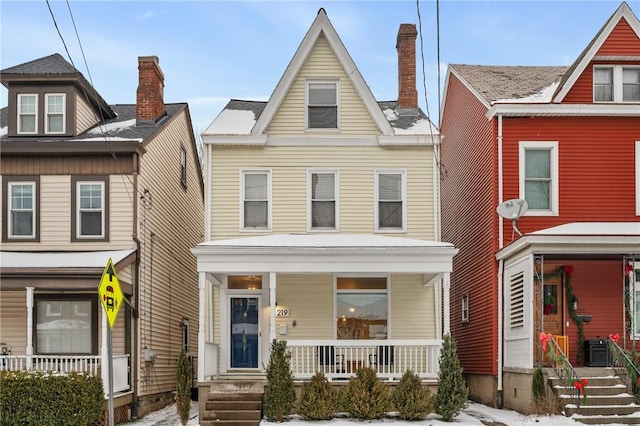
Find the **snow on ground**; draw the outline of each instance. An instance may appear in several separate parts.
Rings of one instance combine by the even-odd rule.
[[[468,407],[450,423],[439,420],[439,416],[432,414],[424,420],[416,422],[408,422],[389,418],[377,421],[360,421],[348,419],[334,419],[329,421],[307,422],[302,421],[297,415],[283,423],[261,422],[261,426],[308,426],[312,425],[325,426],[352,426],[365,423],[372,426],[377,423],[384,424],[392,423],[396,426],[442,426],[446,425],[461,426],[483,425],[492,426],[567,426],[584,425],[571,418],[560,416],[525,416],[510,410],[492,408],[476,403],[470,403]],[[174,404],[161,410],[149,414],[142,419],[127,423],[127,425],[146,426],[180,426],[181,424]],[[189,421],[186,426],[198,426],[198,409],[197,402],[192,402]]]

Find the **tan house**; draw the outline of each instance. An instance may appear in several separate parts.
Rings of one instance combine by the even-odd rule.
[[[382,379],[396,380],[409,368],[426,380],[437,380],[441,338],[449,330],[448,289],[453,256],[458,252],[451,244],[440,241],[439,219],[438,154],[440,134],[418,106],[416,86],[416,25],[402,24],[396,39],[390,36],[389,47],[397,40],[399,93],[398,101],[377,102],[327,17],[321,8],[268,102],[231,100],[202,135],[205,148],[205,242],[194,247],[200,276],[199,385],[201,396],[234,379],[263,380],[273,339],[285,339],[292,354],[292,371],[296,380],[306,380],[320,370],[331,380],[347,379],[361,366],[374,366]],[[224,420],[218,411],[205,409],[205,398],[200,398],[200,422]]]
[[[176,362],[182,348],[191,356],[197,355],[198,305],[198,277],[190,248],[202,240],[203,214],[203,183],[187,103],[165,104],[163,99],[164,79],[157,56],[138,58],[139,82],[136,105],[109,105],[82,75],[58,53],[1,70],[1,82],[8,90],[8,106],[1,111],[0,154],[2,177],[2,250],[0,254],[0,369],[29,369],[62,371],[80,370],[102,375],[108,394],[107,319],[98,297],[98,284],[109,259],[113,261],[125,301],[118,312],[112,333],[115,421],[143,414],[170,402],[175,386]]]

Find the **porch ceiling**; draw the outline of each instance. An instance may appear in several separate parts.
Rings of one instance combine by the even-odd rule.
[[[387,236],[336,234],[305,235],[279,234],[275,235],[211,241],[199,244],[191,251],[197,256],[198,272],[221,273],[261,273],[265,272],[298,273],[413,273],[432,274],[452,271],[452,258],[459,251],[450,243]]]
[[[101,274],[110,257],[116,267],[124,267],[134,260],[135,249],[127,249],[123,250],[101,251],[90,251],[28,252],[0,251],[1,266],[0,271],[3,275],[8,274],[38,274],[42,273],[53,274],[91,274],[96,273]]]
[[[640,223],[634,222],[575,222],[540,230],[526,234],[498,251],[495,257],[499,260],[508,258],[517,254],[526,253],[537,253],[567,255],[625,255],[640,254]]]

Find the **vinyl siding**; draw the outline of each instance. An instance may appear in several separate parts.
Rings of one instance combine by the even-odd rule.
[[[442,181],[442,240],[451,243],[460,250],[453,260],[450,298],[452,335],[456,341],[461,364],[465,372],[471,374],[497,374],[496,362],[497,354],[497,267],[494,254],[497,249],[497,217],[495,210],[497,203],[497,152],[494,146],[495,136],[493,124],[485,118],[486,109],[452,73],[449,78],[441,132],[444,136],[442,144],[441,159],[445,175]],[[465,293],[469,293],[469,323],[461,323],[461,299]]]
[[[433,286],[427,288],[423,284],[423,277],[419,275],[396,275],[391,276],[391,285],[389,302],[390,306],[390,330],[388,338],[393,339],[437,339],[435,332],[435,311],[434,290]]]
[[[558,141],[559,175],[559,216],[527,216],[517,224],[523,233],[546,228],[569,222],[592,221],[637,222],[635,204],[635,141],[640,140],[640,130],[637,117],[549,117],[545,118],[521,118],[505,119],[503,127],[504,189],[504,199],[519,198],[518,141]]]
[[[640,40],[638,36],[631,27],[627,21],[623,18],[618,23],[596,54],[598,56],[637,56],[640,51]]]
[[[607,61],[591,61],[580,76],[576,81],[571,89],[563,100],[563,103],[576,103],[589,104],[593,103],[593,67],[596,65],[619,65],[621,62]],[[623,65],[631,65],[635,66],[640,65],[640,61],[625,61]],[[638,44],[638,48],[640,51],[640,41]],[[606,102],[599,105],[605,106]]]
[[[319,132],[307,131],[307,136],[314,134],[319,137],[324,138],[334,135],[377,135],[379,131],[335,54],[324,37],[320,36],[316,42],[300,72],[293,82],[278,111],[273,118],[267,130],[269,135],[300,135],[305,133],[306,89],[306,79],[320,79],[327,78],[340,80],[338,115],[340,129],[333,131],[324,130]]]
[[[80,94],[75,94],[76,120],[76,126],[75,133],[79,134],[92,127],[98,122],[98,118],[95,112],[92,108]]]
[[[175,389],[175,366],[182,347],[182,331],[180,323],[183,318],[189,319],[191,355],[197,355],[198,307],[198,279],[195,258],[189,250],[202,241],[203,223],[202,194],[198,171],[197,157],[193,151],[186,109],[169,122],[161,133],[145,145],[147,151],[142,158],[138,180],[139,189],[137,194],[130,195],[140,198],[138,209],[138,237],[141,242],[140,299],[139,340],[138,356],[143,357],[145,347],[154,349],[158,357],[154,364],[141,362],[140,381],[140,395],[146,395]],[[180,151],[182,145],[187,150],[187,183],[186,188],[181,184],[180,165]],[[127,235],[130,241],[132,232],[129,227]]]
[[[210,159],[212,175],[211,232],[214,240],[248,235],[239,231],[240,170],[252,168],[263,168],[272,170],[273,233],[307,233],[307,214],[306,184],[308,168],[330,168],[340,170],[340,233],[374,233],[374,210],[375,206],[374,177],[375,169],[405,169],[407,182],[407,233],[401,235],[413,238],[434,239],[433,211],[432,148],[399,147],[395,148],[353,146],[338,147],[316,146],[301,147],[284,147],[249,148],[241,147],[215,147]]]
[[[12,355],[26,355],[26,350],[27,309],[26,304],[26,291],[2,291],[0,294],[0,341],[10,345]]]

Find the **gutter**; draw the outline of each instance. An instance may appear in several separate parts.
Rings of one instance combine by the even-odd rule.
[[[503,314],[504,303],[503,300],[503,272],[504,264],[502,259],[499,260],[497,287],[497,300],[498,304],[497,311],[497,341],[498,345],[497,350],[497,399],[496,403],[498,409],[503,407]],[[498,154],[498,203],[503,202],[504,195],[503,194],[503,117],[500,113],[498,116],[498,130],[497,134]],[[499,232],[498,245],[500,250],[504,247],[504,221],[502,217],[498,215],[499,224],[498,228]]]

